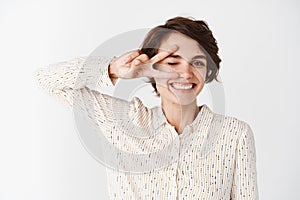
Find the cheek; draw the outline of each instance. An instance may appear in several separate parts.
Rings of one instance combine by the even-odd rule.
[[[159,81],[160,82],[156,82],[156,88],[161,97],[164,97],[167,92],[168,94],[168,89],[166,84],[163,84],[163,83]]]
[[[158,91],[161,87],[162,89],[167,87],[168,81],[168,79],[158,79],[156,78],[154,79],[156,84],[157,89]]]
[[[201,82],[205,82],[206,75],[207,69],[206,68],[202,68],[200,69],[196,69],[194,72],[195,75],[197,79]]]

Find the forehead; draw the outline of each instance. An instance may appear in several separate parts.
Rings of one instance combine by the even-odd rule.
[[[197,41],[183,34],[179,33],[171,33],[170,35],[163,40],[159,48],[159,51],[163,51],[167,50],[174,45],[176,45],[179,47],[177,51],[173,54],[178,54],[186,58],[190,58],[195,56],[198,55],[205,55],[205,53],[201,50]]]

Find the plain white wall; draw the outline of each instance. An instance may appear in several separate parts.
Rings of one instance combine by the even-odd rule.
[[[300,149],[299,141],[300,137],[298,112],[300,111],[299,79],[300,27],[299,2],[295,0],[275,1],[254,0],[250,2],[232,1],[146,1],[105,1],[77,0],[27,1],[1,0],[0,5],[0,56],[1,72],[0,85],[1,89],[0,172],[0,200],[39,200],[65,199],[84,200],[107,199],[106,173],[104,167],[91,157],[83,147],[75,131],[72,113],[56,100],[38,89],[32,76],[34,70],[52,63],[68,60],[77,56],[88,55],[101,43],[123,32],[141,28],[149,28],[162,23],[169,18],[180,15],[207,20],[219,44],[222,61],[220,74],[222,78],[226,97],[226,114],[237,117],[249,123],[254,131],[256,143],[258,179],[260,199],[274,200],[285,199],[300,199],[299,188],[300,163],[298,153]]]

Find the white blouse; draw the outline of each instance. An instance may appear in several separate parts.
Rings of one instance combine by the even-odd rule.
[[[87,146],[93,149],[93,153],[106,167],[109,192],[109,199],[197,199],[201,200],[222,199],[258,199],[256,164],[256,156],[254,136],[250,127],[247,123],[232,117],[217,114],[212,112],[208,106],[204,104],[192,124],[186,126],[180,136],[166,119],[160,107],[149,108],[143,105],[142,101],[136,97],[129,102],[99,92],[96,88],[114,87],[113,81],[108,77],[108,66],[110,59],[99,57],[79,57],[69,61],[56,63],[35,71],[35,77],[40,88],[57,97],[67,106],[83,118],[94,133],[83,133],[87,136],[94,139],[86,140]],[[92,144],[102,144],[97,146]]]

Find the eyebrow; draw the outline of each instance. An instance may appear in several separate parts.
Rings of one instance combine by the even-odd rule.
[[[168,58],[182,58],[180,55],[176,54],[172,54],[168,56],[166,57]],[[192,58],[193,59],[206,59],[206,56],[204,55],[197,55]]]
[[[206,56],[204,55],[198,55],[196,56],[195,56],[191,59],[206,59]]]

